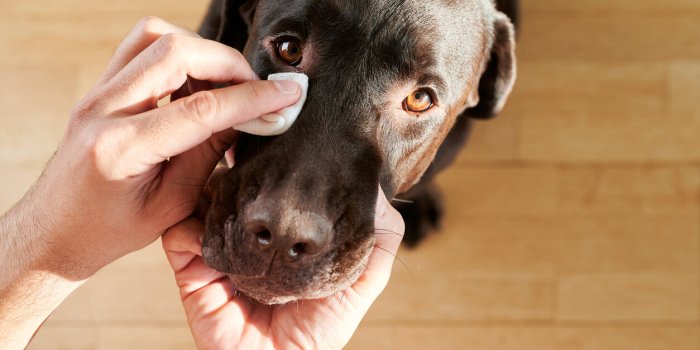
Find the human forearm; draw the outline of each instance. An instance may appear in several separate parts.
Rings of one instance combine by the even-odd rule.
[[[45,225],[37,224],[37,218],[30,215],[32,210],[22,201],[14,208],[0,218],[0,349],[21,349],[27,346],[32,336],[51,313],[80,285],[83,281],[72,281],[60,276],[56,271],[62,271],[68,267],[48,253],[56,250],[49,231]]]
[[[33,336],[39,329],[43,323],[51,314],[83,281],[69,281],[47,271],[33,270],[12,281],[11,285],[0,292],[0,349],[22,349],[26,347]]]

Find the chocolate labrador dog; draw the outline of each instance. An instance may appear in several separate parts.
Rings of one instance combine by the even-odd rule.
[[[361,274],[374,244],[374,211],[380,186],[388,198],[403,198],[400,208],[407,224],[406,243],[413,245],[438,224],[441,213],[439,198],[432,184],[433,176],[451,162],[467,138],[472,118],[489,118],[502,109],[515,81],[514,28],[510,19],[489,0],[288,0],[214,0],[200,33],[242,51],[260,78],[276,72],[303,72],[311,78],[308,99],[296,123],[287,133],[273,138],[241,134],[235,148],[236,165],[216,184],[203,243],[203,254],[208,265],[229,275],[240,291],[263,304],[275,304],[326,297],[348,287]]]

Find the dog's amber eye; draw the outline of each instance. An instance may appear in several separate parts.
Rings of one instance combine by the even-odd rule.
[[[412,112],[419,113],[424,112],[430,109],[433,105],[433,99],[430,93],[425,89],[421,89],[413,92],[404,100],[403,105],[405,110]]]
[[[280,58],[289,65],[296,66],[300,64],[303,57],[303,53],[301,45],[297,40],[288,40],[290,39],[281,41],[277,44],[277,51]]]

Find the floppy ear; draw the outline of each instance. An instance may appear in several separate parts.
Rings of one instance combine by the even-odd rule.
[[[487,119],[492,117],[501,111],[514,85],[516,76],[516,64],[515,49],[514,28],[510,19],[501,12],[497,12],[494,24],[494,42],[491,51],[491,55],[484,71],[480,79],[478,90],[478,103],[464,112],[464,115],[470,117],[478,119]],[[477,100],[476,96],[471,100]]]
[[[503,13],[509,17],[515,28],[516,39],[519,35],[520,15],[520,7],[519,0],[496,0],[496,6],[497,10]]]
[[[240,51],[245,47],[248,37],[248,31],[253,19],[258,0],[213,0],[199,32],[205,38],[215,40],[228,45]]]

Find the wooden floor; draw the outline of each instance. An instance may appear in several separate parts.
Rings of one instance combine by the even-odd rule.
[[[504,113],[497,119],[479,124],[470,145],[456,166],[440,178],[449,208],[444,231],[415,251],[402,251],[390,286],[364,322],[349,349],[461,349],[700,350],[700,76],[700,2],[696,0],[598,0],[576,1],[523,0],[524,20],[519,50],[519,83]],[[30,185],[59,141],[72,105],[94,82],[120,39],[141,16],[152,14],[194,29],[206,5],[206,0],[170,1],[0,0],[0,107],[0,211],[9,207]],[[30,349],[189,349],[193,347],[169,268],[158,245],[127,257],[98,274],[59,309],[36,338]]]

